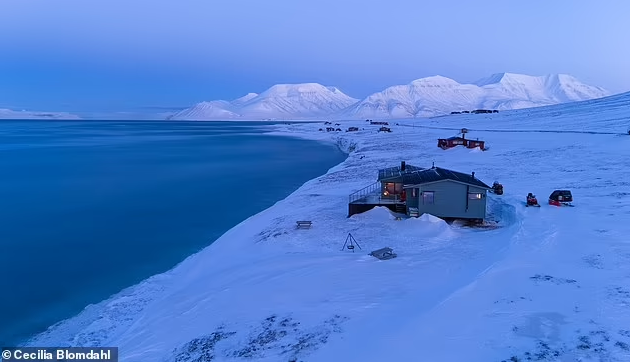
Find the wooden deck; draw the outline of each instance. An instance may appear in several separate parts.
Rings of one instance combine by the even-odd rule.
[[[381,206],[385,206],[393,212],[397,213],[406,214],[407,210],[406,203],[398,198],[395,199],[393,198],[382,197],[378,194],[374,195],[367,195],[359,199],[357,199],[349,203],[348,208],[348,217],[371,210],[375,207]]]
[[[384,204],[382,205],[389,204],[404,204],[406,203],[398,198],[383,197],[377,193],[372,195],[367,195],[360,198],[351,202],[353,204]]]
[[[349,196],[348,211],[348,217],[352,216],[352,215],[365,212],[377,206],[384,206],[391,210],[392,212],[405,214],[407,213],[407,209],[405,201],[401,200],[399,195],[395,195],[385,196],[381,194],[381,185],[380,181],[375,183],[355,192]]]

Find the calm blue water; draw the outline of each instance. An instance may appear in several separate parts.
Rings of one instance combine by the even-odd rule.
[[[0,345],[14,345],[23,339],[79,312],[88,304],[97,302],[152,275],[168,270],[181,261],[209,244],[234,225],[285,197],[308,180],[322,174],[346,157],[335,147],[314,142],[260,134],[260,123],[134,122],[2,121],[0,125],[0,288]]]

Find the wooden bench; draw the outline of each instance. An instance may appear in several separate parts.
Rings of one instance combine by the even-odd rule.
[[[298,229],[306,229],[311,228],[312,224],[312,221],[297,221],[296,224]]]

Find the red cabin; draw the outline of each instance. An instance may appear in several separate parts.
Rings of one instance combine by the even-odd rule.
[[[484,141],[476,140],[468,140],[468,144],[467,147],[470,148],[474,148],[478,147],[483,150],[485,149],[485,143]]]
[[[485,149],[485,142],[480,140],[470,140],[466,139],[463,133],[461,137],[457,136],[443,139],[438,139],[438,147],[444,149],[455,147],[461,145],[467,148],[474,148],[478,147],[483,150]]]

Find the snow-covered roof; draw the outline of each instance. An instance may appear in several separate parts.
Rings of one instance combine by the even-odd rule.
[[[401,172],[401,165],[396,166],[383,169],[378,170],[378,181],[391,178],[399,177],[404,174],[423,170],[423,168],[407,164],[405,166],[405,170]]]
[[[437,167],[432,168],[417,172],[410,173],[403,175],[403,180],[405,187],[408,185],[416,185],[445,180],[450,180],[459,182],[482,188],[490,189],[490,186],[479,180],[472,175]]]
[[[464,140],[464,138],[459,136],[455,136],[447,138],[444,140]]]

